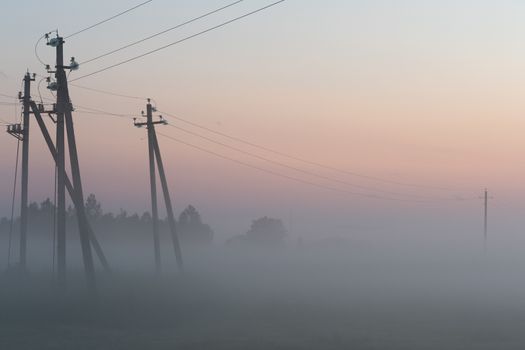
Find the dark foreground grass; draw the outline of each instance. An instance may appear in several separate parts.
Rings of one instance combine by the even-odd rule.
[[[88,297],[83,291],[81,280],[70,283],[70,290],[65,296],[55,291],[45,276],[32,276],[24,280],[2,281],[0,327],[0,349],[98,349],[366,349],[523,349],[525,342],[525,310],[517,304],[492,302],[462,297],[455,300],[445,297],[420,294],[389,296],[377,293],[351,295],[352,289],[346,288],[347,296],[336,293],[328,295],[291,288],[283,282],[265,290],[252,285],[256,277],[248,278],[247,285],[226,283],[213,279],[188,275],[162,279],[143,276],[112,276],[104,276],[100,283],[100,293],[96,300]]]
[[[309,253],[278,255],[259,259],[252,254],[227,259],[196,255],[199,261],[190,262],[186,273],[177,275],[169,267],[161,278],[137,271],[98,276],[99,296],[95,299],[86,296],[82,273],[70,273],[68,292],[63,294],[54,289],[50,275],[35,273],[22,278],[4,275],[0,279],[0,349],[12,350],[91,349],[101,350],[168,349],[347,349],[424,350],[485,349],[504,350],[525,349],[525,284],[521,279],[521,265],[515,263],[495,266],[451,259],[428,263],[429,259],[376,261],[368,258],[348,258],[346,253],[340,257],[330,254],[316,257]]]

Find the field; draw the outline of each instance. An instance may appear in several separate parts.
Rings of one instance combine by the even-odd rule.
[[[363,252],[348,253],[345,249],[326,249],[321,252],[307,248],[267,252],[249,251],[234,254],[226,249],[195,254],[198,258],[188,259],[185,274],[177,274],[170,264],[160,278],[139,269],[129,268],[109,275],[100,274],[98,300],[92,300],[85,295],[81,273],[71,273],[69,290],[65,296],[53,290],[49,274],[35,273],[25,278],[4,277],[1,282],[0,349],[297,349],[522,349],[525,342],[525,284],[520,273],[520,264],[512,258],[496,260],[485,256],[469,257],[459,253],[441,261],[430,254],[425,259],[420,255],[384,256],[380,259],[371,259]]]

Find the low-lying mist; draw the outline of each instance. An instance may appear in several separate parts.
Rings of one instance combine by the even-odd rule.
[[[33,242],[29,272],[24,275],[5,272],[1,279],[0,348],[4,349],[174,349],[511,349],[519,349],[525,342],[525,280],[522,273],[525,260],[517,250],[487,247],[486,252],[481,244],[423,244],[424,240],[391,242],[383,244],[339,238],[284,241],[281,245],[230,243],[216,243],[205,245],[183,245],[185,265],[183,273],[177,269],[169,236],[163,236],[161,275],[154,274],[153,246],[149,235],[125,241],[101,239],[113,271],[106,273],[97,265],[98,298],[88,297],[85,286],[78,243],[71,239],[68,249],[68,289],[62,294],[53,282],[48,241]]]

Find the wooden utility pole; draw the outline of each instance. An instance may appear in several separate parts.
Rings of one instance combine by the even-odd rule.
[[[156,162],[158,170],[166,208],[172,241],[175,255],[178,266],[182,271],[183,264],[182,254],[171,201],[160,150],[157,139],[155,129],[155,124],[166,124],[166,122],[161,116],[159,121],[153,121],[153,114],[154,108],[148,98],[146,118],[146,122],[140,122],[134,121],[134,126],[139,127],[146,126],[148,133],[149,167],[150,173],[150,183],[152,210],[153,232],[154,244],[155,264],[157,273],[161,271],[160,240],[158,230],[158,213],[157,202],[156,181],[155,162]]]
[[[484,250],[486,253],[487,248],[488,230],[488,200],[489,198],[487,189],[485,189],[484,194],[484,223],[483,221],[484,227]]]
[[[20,237],[20,245],[19,249],[20,261],[20,267],[22,270],[26,270],[27,264],[27,236],[28,214],[28,183],[29,161],[29,143],[30,113],[30,102],[31,98],[30,94],[31,88],[31,81],[34,81],[34,75],[32,78],[28,71],[24,77],[24,94],[22,98],[23,106],[23,116],[22,139],[22,170],[21,193]]]
[[[30,114],[34,115],[38,125],[47,144],[50,152],[56,164],[58,164],[59,155],[42,117],[41,113],[46,113],[50,115],[57,114],[56,105],[50,110],[46,111],[43,105],[38,106],[31,98],[30,93],[30,82],[34,80],[34,74],[32,77],[29,73],[24,76],[24,96],[20,95],[24,110],[24,119],[22,124],[9,124],[6,131],[23,143],[22,175],[21,212],[20,258],[20,267],[27,270],[27,199],[28,195],[27,186],[29,162],[29,126]],[[108,262],[98,241],[88,222],[84,211],[78,212],[79,218],[87,229],[91,243],[96,252],[101,264],[106,271],[110,272],[110,268]],[[64,176],[64,184],[70,196],[76,207],[83,206],[83,198],[81,205],[78,199],[82,197],[75,194],[75,190],[66,173]],[[61,260],[62,268],[59,277],[60,283],[65,287],[65,234],[63,234],[64,240],[60,242],[61,248]]]
[[[55,110],[45,112],[42,105],[40,109],[33,100],[31,103],[31,108],[37,122],[51,154],[56,164],[58,158],[57,151],[47,128],[41,114],[41,111],[47,113],[54,114]],[[110,273],[110,266],[96,237],[84,213],[84,218],[82,218],[88,228],[91,242],[101,264],[106,271]],[[77,197],[74,193],[75,190],[69,178],[66,173],[65,180],[65,185],[72,201],[77,201]],[[75,206],[79,205],[75,202]]]
[[[154,123],[152,117],[152,106],[148,100],[147,109],[147,122],[148,143],[149,159],[150,181],[151,202],[152,212],[153,237],[154,243],[155,267],[157,273],[161,273],[161,266],[160,243],[158,228],[158,210],[157,203],[156,180],[155,159],[153,139],[154,129]]]
[[[66,229],[65,195],[66,189],[65,153],[65,134],[67,134],[73,189],[72,196],[77,215],[84,268],[89,290],[94,293],[96,289],[96,283],[93,259],[90,242],[90,232],[85,211],[82,186],[72,114],[73,109],[69,95],[67,77],[65,70],[74,70],[79,67],[72,57],[70,65],[65,67],[63,57],[63,47],[64,41],[62,37],[58,36],[47,41],[49,45],[56,48],[56,67],[55,71],[57,94],[56,112],[57,116],[56,149],[57,155],[56,159],[58,176],[57,177],[57,247],[58,279],[60,287],[65,288],[66,284]]]
[[[28,71],[24,77],[24,92],[19,94],[19,98],[23,104],[23,120],[21,124],[12,124],[8,125],[7,132],[22,142],[22,163],[21,186],[20,223],[19,265],[20,271],[26,271],[27,267],[27,236],[28,214],[28,184],[29,162],[29,136],[30,106],[31,98],[30,94],[31,88],[31,82],[34,81],[34,77]]]

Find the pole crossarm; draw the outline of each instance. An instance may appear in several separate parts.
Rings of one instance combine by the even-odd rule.
[[[23,125],[21,123],[17,123],[15,124],[11,124],[7,125],[6,130],[7,133],[19,140],[22,141],[24,140],[24,134],[25,134]]]

